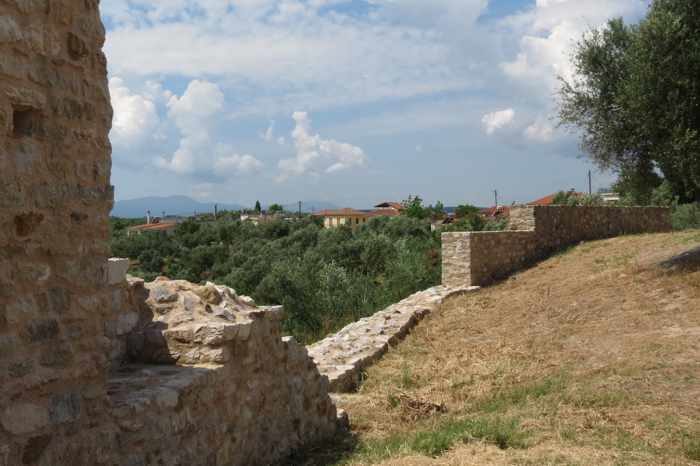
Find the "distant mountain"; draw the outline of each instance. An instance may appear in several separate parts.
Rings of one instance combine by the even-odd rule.
[[[340,207],[330,202],[320,201],[302,201],[302,212],[306,213],[317,212],[323,210],[328,210],[337,209]],[[298,212],[298,203],[292,203],[283,205],[285,211],[292,212]]]
[[[146,212],[150,210],[152,216],[157,217],[162,216],[163,212],[167,215],[176,215],[189,216],[198,213],[214,212],[214,205],[218,204],[218,210],[241,210],[243,207],[237,204],[228,204],[211,202],[207,203],[200,202],[185,196],[170,196],[166,197],[147,197],[128,200],[116,201],[111,215],[116,217],[133,218],[146,217]]]

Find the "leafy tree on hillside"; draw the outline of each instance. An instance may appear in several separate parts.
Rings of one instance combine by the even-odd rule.
[[[284,212],[284,208],[280,204],[274,203],[268,207],[268,212],[271,214],[275,214]]]
[[[468,219],[480,214],[479,208],[472,205],[466,204],[462,204],[464,205],[459,205],[456,209],[455,214],[457,218],[462,219]]]
[[[257,200],[255,204],[254,211],[258,214],[260,214],[262,212],[262,208],[259,200]]]
[[[611,20],[605,27],[585,35],[576,48],[573,61],[578,76],[569,81],[564,81],[560,96],[560,117],[562,124],[582,129],[582,147],[600,167],[617,171],[620,176],[619,190],[628,193],[641,203],[650,203],[653,190],[666,180],[674,195],[682,202],[700,201],[700,12],[696,0],[654,0],[646,17],[637,25],[627,25],[620,19]]]
[[[430,215],[430,211],[423,206],[423,201],[421,197],[417,195],[415,196],[409,195],[408,199],[404,200],[402,203],[404,207],[403,214],[410,218],[419,219],[425,219]]]

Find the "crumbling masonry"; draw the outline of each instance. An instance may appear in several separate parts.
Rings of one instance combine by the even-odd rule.
[[[301,346],[280,336],[280,308],[259,308],[230,289],[161,280],[148,285],[136,280],[127,283],[108,261],[108,215],[112,206],[110,146],[108,136],[112,118],[102,46],[105,38],[96,0],[0,0],[0,287],[0,466],[33,465],[234,465],[269,464],[302,445],[328,437],[336,431],[336,411],[327,393],[328,384]]]

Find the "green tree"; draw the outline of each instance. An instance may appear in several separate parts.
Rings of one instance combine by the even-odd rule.
[[[681,202],[700,201],[700,11],[695,0],[654,0],[645,18],[637,25],[627,25],[620,19],[611,20],[605,27],[586,34],[576,48],[573,59],[577,77],[563,83],[559,101],[561,123],[582,130],[582,147],[601,168],[617,170],[622,180],[617,187],[642,201],[650,201],[653,190],[661,184],[660,172]]]
[[[257,200],[255,204],[254,211],[259,214],[262,212],[262,208],[259,200]]]
[[[480,209],[472,205],[466,204],[462,204],[464,205],[459,205],[456,209],[455,214],[458,219],[469,219],[476,215],[480,215]]]
[[[430,211],[423,206],[423,201],[421,197],[417,195],[413,196],[409,195],[408,199],[404,200],[402,204],[404,207],[403,214],[411,218],[420,219],[425,219],[430,215]]]
[[[274,203],[268,207],[268,212],[271,214],[281,213],[284,212],[284,208],[280,204]]]

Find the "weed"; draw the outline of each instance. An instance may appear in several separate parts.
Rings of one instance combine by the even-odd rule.
[[[522,406],[528,401],[535,400],[560,391],[565,387],[566,379],[565,375],[558,375],[547,377],[542,380],[532,384],[518,386],[499,391],[496,395],[488,399],[477,402],[475,408],[480,411],[491,413],[499,412],[503,412],[513,406]]]
[[[600,444],[606,446],[625,452],[640,451],[650,451],[654,449],[647,441],[634,435],[623,428],[617,427],[598,426],[595,430],[595,434]]]
[[[686,434],[683,440],[683,454],[689,459],[693,461],[700,461],[700,433],[693,436]]]
[[[352,459],[356,459],[368,461],[380,461],[387,458],[418,453],[427,456],[436,457],[441,455],[453,447],[456,443],[477,440],[483,440],[494,444],[502,449],[515,448],[528,448],[527,433],[521,429],[517,420],[509,419],[480,417],[460,420],[452,420],[441,423],[433,429],[404,434],[395,435],[386,439],[374,440],[363,442]]]
[[[630,398],[628,394],[624,392],[614,391],[605,391],[602,389],[597,390],[593,389],[584,389],[565,396],[563,400],[566,403],[577,408],[584,408],[591,409],[616,407],[624,405],[628,403]]]
[[[410,367],[405,362],[401,368],[401,373],[400,380],[399,384],[401,388],[405,389],[409,389],[415,387],[416,383]]]

